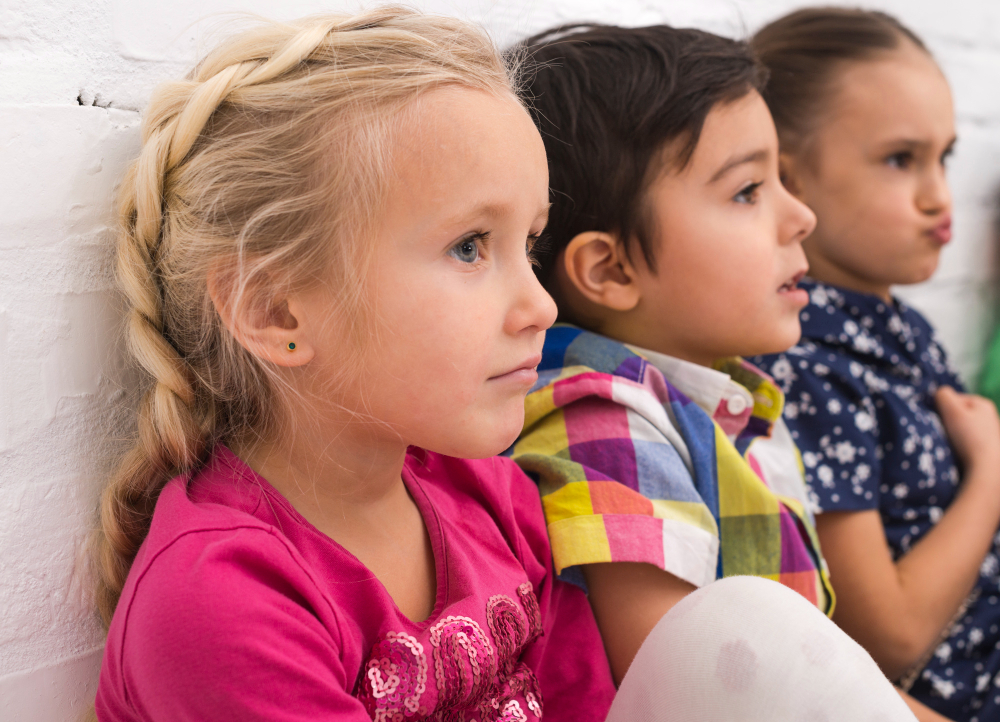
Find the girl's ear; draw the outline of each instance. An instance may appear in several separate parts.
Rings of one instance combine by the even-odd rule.
[[[294,367],[306,365],[315,355],[315,348],[310,337],[298,299],[292,296],[278,296],[270,293],[268,288],[244,289],[241,299],[237,299],[233,274],[217,267],[208,274],[208,290],[214,306],[223,323],[239,344],[259,359],[284,367]]]
[[[779,176],[783,185],[792,195],[801,200],[801,193],[802,189],[801,180],[799,174],[801,169],[797,160],[792,154],[785,152],[779,152]]]
[[[623,245],[613,235],[603,232],[591,231],[579,234],[572,239],[563,252],[562,262],[567,278],[580,294],[591,302],[613,310],[623,312],[632,310],[639,302],[641,295],[634,268],[625,255]]]

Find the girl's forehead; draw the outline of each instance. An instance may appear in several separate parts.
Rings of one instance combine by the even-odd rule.
[[[869,59],[845,62],[832,79],[829,99],[835,107],[850,105],[874,109],[890,105],[892,99],[899,99],[930,92],[950,94],[948,83],[939,67],[930,55],[916,48],[906,47],[879,54]]]
[[[952,134],[954,122],[951,92],[944,75],[931,57],[922,51],[913,49],[908,51],[893,51],[865,61],[855,61],[845,64],[832,84],[826,107],[818,115],[819,129],[827,125],[872,135],[897,132],[904,126],[914,133],[942,132]]]

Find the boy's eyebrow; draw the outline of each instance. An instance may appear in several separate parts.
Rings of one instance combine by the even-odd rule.
[[[768,157],[770,152],[766,149],[760,149],[741,156],[731,158],[710,178],[709,184],[716,182],[734,168],[744,164],[765,161]]]

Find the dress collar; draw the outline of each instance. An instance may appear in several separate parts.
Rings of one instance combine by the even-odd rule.
[[[895,375],[906,378],[910,383],[920,385],[929,381],[929,376],[949,374],[950,370],[939,346],[934,339],[934,331],[920,315],[896,298],[888,302],[880,297],[829,285],[805,278],[801,285],[810,294],[810,303],[801,314],[803,337],[798,346],[806,346],[810,343],[820,343],[845,350],[862,362],[889,369]]]

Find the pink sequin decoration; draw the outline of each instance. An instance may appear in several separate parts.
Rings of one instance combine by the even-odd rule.
[[[510,700],[504,707],[502,717],[500,718],[500,722],[527,722],[527,718],[517,700]]]
[[[517,592],[527,614],[531,628],[531,632],[526,642],[527,643],[544,634],[538,602],[533,592],[532,586],[530,582],[525,582],[518,587]]]
[[[433,650],[435,677],[438,689],[439,709],[446,704],[454,709],[471,708],[478,704],[496,673],[496,659],[493,647],[485,633],[475,621],[467,617],[449,616],[430,629],[430,639]]]
[[[462,616],[450,616],[436,623],[429,631],[437,696],[433,709],[428,709],[424,697],[427,691],[428,661],[423,646],[408,634],[390,632],[374,646],[358,683],[356,694],[375,722],[437,722],[465,720],[469,722],[527,722],[528,718],[517,697],[522,696],[534,718],[541,718],[543,711],[541,695],[535,675],[520,659],[525,646],[543,633],[539,608],[530,583],[524,583],[516,590],[522,606],[506,595],[495,595],[487,601],[487,621],[493,642],[475,620]]]
[[[428,711],[420,702],[426,690],[427,672],[427,661],[423,646],[413,637],[404,633],[390,632],[374,646],[369,660],[364,669],[357,696],[365,705],[374,722],[397,722],[405,717],[420,719],[426,717]]]

